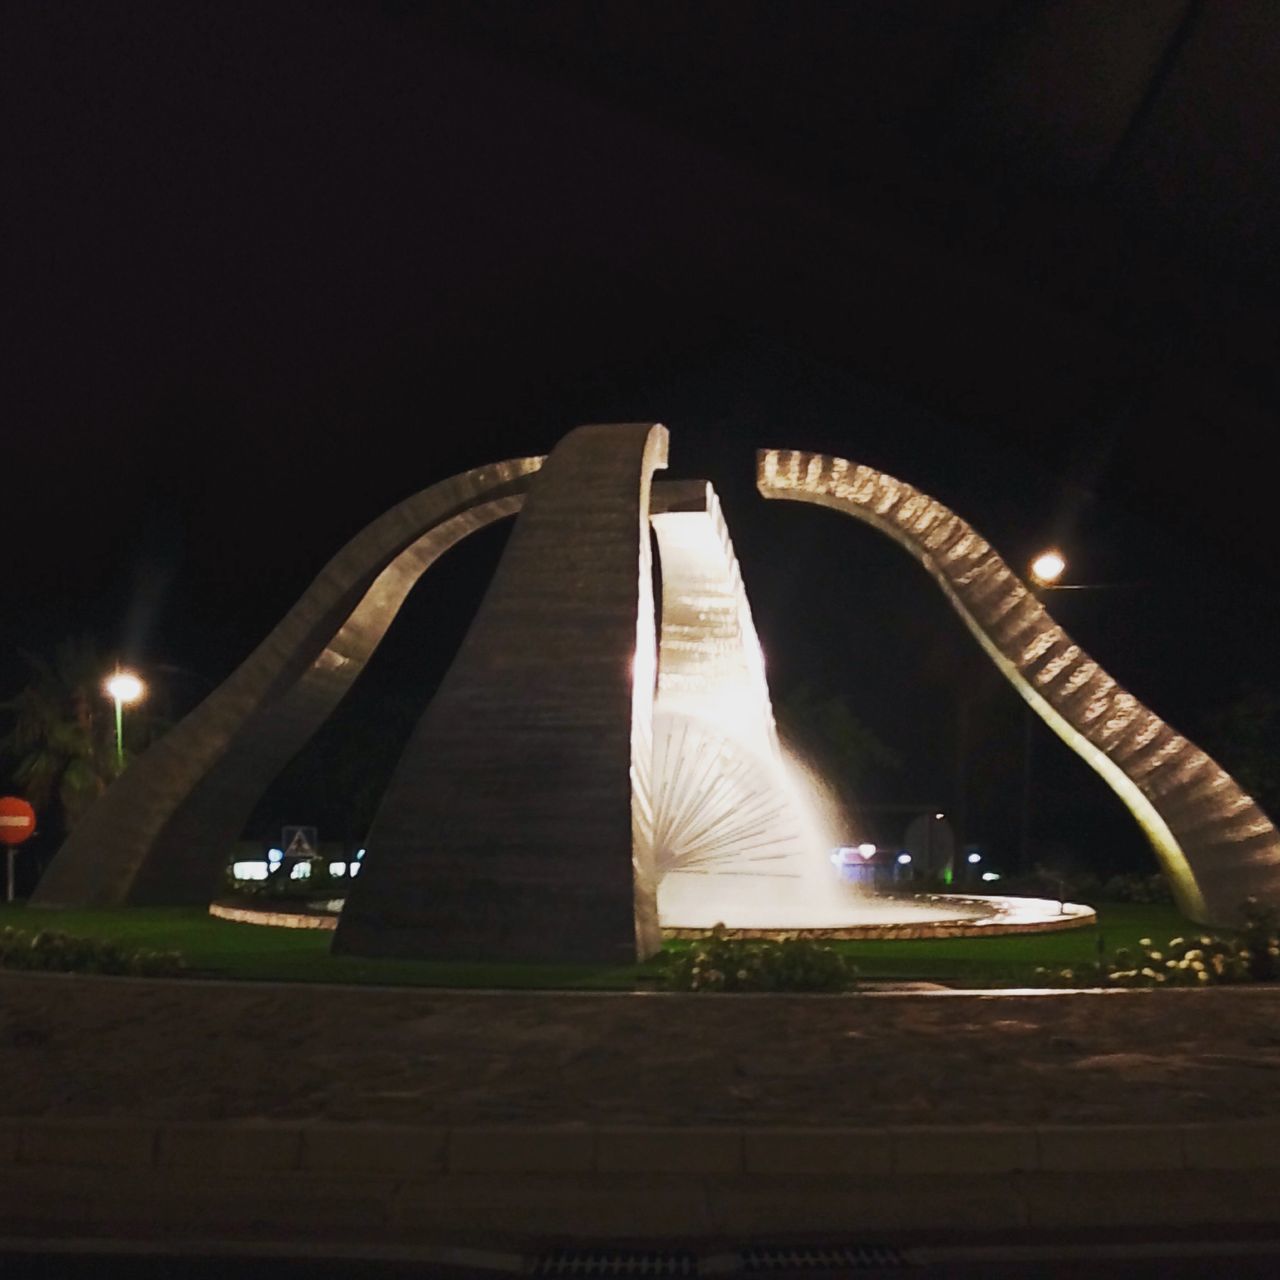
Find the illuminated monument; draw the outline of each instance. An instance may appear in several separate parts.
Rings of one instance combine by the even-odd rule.
[[[421,492],[377,519],[338,553],[281,623],[211,696],[127,769],[65,842],[31,900],[34,906],[207,903],[232,845],[265,787],[330,714],[367,662],[415,581],[446,550],[478,527],[521,512],[500,566],[450,671],[411,735],[370,832],[363,874],[351,885],[334,948],[360,954],[616,963],[657,949],[662,925],[716,906],[726,887],[765,886],[758,909],[767,914],[812,872],[813,837],[783,766],[751,614],[716,496],[705,482],[652,482],[666,462],[667,432],[655,424],[579,427],[545,459],[528,458],[477,469]],[[1221,768],[1124,691],[1072,642],[990,546],[952,511],[900,481],[842,459],[771,450],[759,456],[758,485],[763,496],[811,502],[856,517],[892,536],[926,567],[991,658],[1032,707],[1118,794],[1147,833],[1185,913],[1205,923],[1233,923],[1246,896],[1280,902],[1280,836],[1258,807]],[[651,589],[650,528],[659,546],[663,588],[660,634]]]

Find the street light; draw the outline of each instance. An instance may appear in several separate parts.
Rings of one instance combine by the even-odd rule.
[[[123,725],[122,710],[124,705],[135,703],[143,697],[146,691],[145,683],[135,674],[128,671],[117,669],[107,680],[104,685],[105,692],[114,701],[115,709],[117,760],[118,768],[123,769]]]
[[[1067,563],[1062,552],[1056,548],[1051,547],[1043,550],[1033,558],[1029,565],[1032,595],[1038,598],[1041,591],[1091,591],[1109,588],[1139,585],[1130,583],[1063,583],[1059,581],[1066,569]],[[1020,823],[1019,854],[1020,869],[1025,872],[1029,858],[1031,826],[1032,759],[1033,715],[1029,702],[1024,711],[1023,769]]]
[[[1035,584],[1042,587],[1050,587],[1056,584],[1066,568],[1066,560],[1057,549],[1047,549],[1035,557],[1030,566],[1030,575]]]
[[[1029,859],[1031,812],[1033,715],[1029,703],[1024,709],[1024,722],[1022,762],[1023,770],[1019,833],[1019,868],[1025,875]],[[1036,595],[1036,589],[1057,589],[1066,565],[1065,556],[1055,548],[1047,548],[1034,557],[1029,566],[1029,575],[1033,584],[1032,593]]]

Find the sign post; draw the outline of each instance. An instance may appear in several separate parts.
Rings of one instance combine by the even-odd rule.
[[[27,801],[19,797],[0,797],[0,842],[6,847],[6,902],[13,903],[15,895],[15,859],[17,847],[33,834],[35,827],[35,811]]]

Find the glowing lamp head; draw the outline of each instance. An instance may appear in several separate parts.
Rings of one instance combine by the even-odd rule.
[[[1031,564],[1031,576],[1036,583],[1043,586],[1055,584],[1066,568],[1066,562],[1061,553],[1056,550],[1047,550],[1036,557]]]
[[[899,854],[897,860],[898,864],[904,866],[909,865],[912,861],[912,856],[908,853],[904,852]]]
[[[874,856],[877,850],[877,846],[873,843],[863,843],[857,846],[857,851],[863,859],[869,859]]]
[[[145,685],[137,675],[128,671],[117,671],[105,681],[104,687],[107,695],[120,704],[131,704],[141,699],[145,692]]]
[[[976,864],[981,862],[981,853],[973,852],[968,855],[968,862],[971,864]]]

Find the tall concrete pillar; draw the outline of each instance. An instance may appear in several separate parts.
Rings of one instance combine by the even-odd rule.
[[[535,480],[486,597],[454,663],[407,744],[369,835],[362,873],[352,884],[335,938],[334,950],[358,954],[518,961],[625,963],[660,947],[651,846],[651,720],[656,667],[648,502],[652,472],[666,465],[667,430],[652,423],[579,427],[558,443]]]

